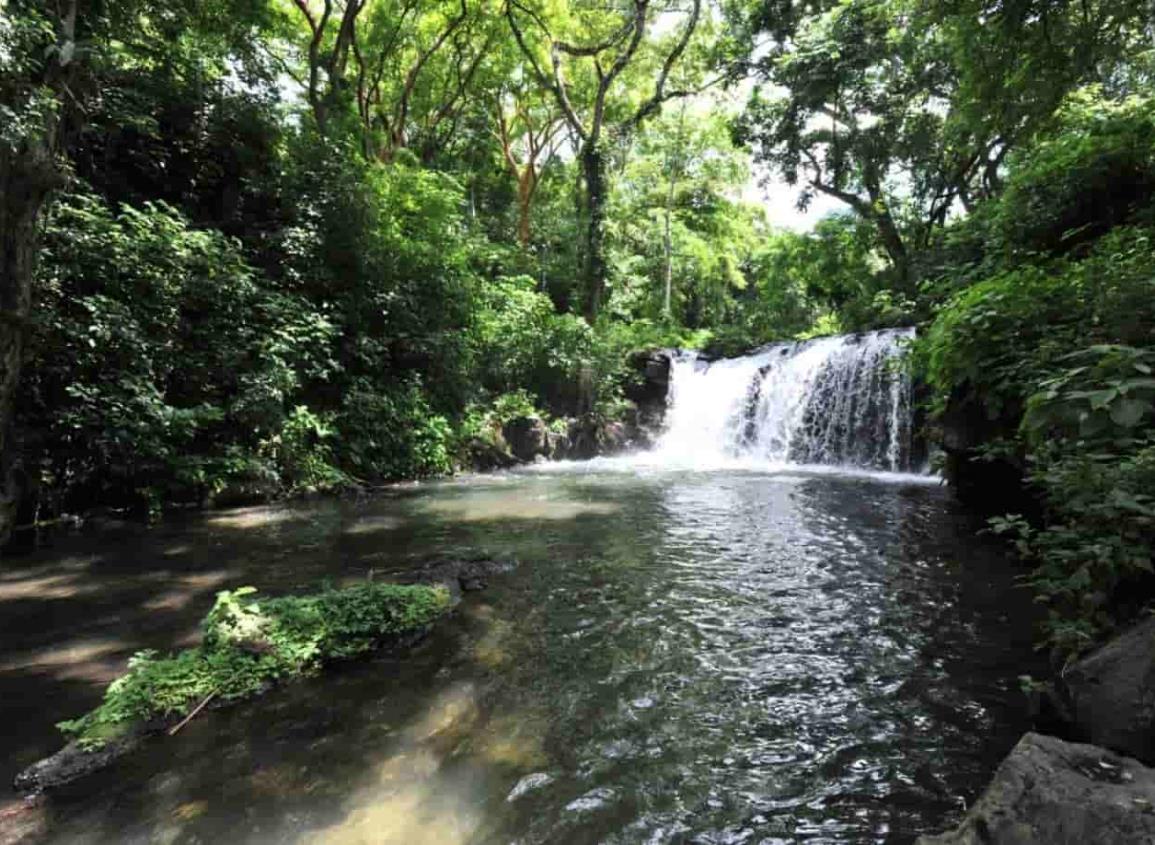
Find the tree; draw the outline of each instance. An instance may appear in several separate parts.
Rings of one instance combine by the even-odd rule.
[[[1032,1],[992,4],[980,0],[946,8],[926,0],[841,0],[796,21],[755,66],[761,86],[753,98],[743,126],[763,161],[801,190],[798,203],[804,208],[817,192],[839,199],[873,225],[901,288],[912,285],[912,252],[926,247],[952,214],[967,211],[1000,192],[1007,153],[1045,127],[1068,92],[1084,81],[1112,78],[1142,30],[1142,4],[1128,0],[1103,0],[1079,4]],[[748,14],[764,19],[767,4],[759,3]]]
[[[468,100],[467,93],[493,43],[496,30],[482,0],[471,5],[467,0],[443,0],[431,3],[420,0],[292,0],[304,25],[303,76],[283,65],[303,87],[316,124],[322,135],[332,134],[334,118],[355,119],[365,157],[389,162],[400,149],[417,146],[423,159],[429,160],[447,143]]]
[[[725,115],[714,112],[715,101],[705,98],[688,98],[642,127],[624,156],[625,162],[614,182],[609,210],[609,255],[616,275],[611,314],[626,319],[655,319],[667,324],[718,329],[734,315],[735,299],[748,289],[748,267],[757,245],[766,235],[762,209],[740,198],[751,171],[748,151],[734,146]]]
[[[634,0],[620,5],[615,15],[600,9],[587,11],[576,4],[553,16],[524,0],[507,0],[505,11],[511,30],[539,85],[554,97],[567,126],[577,140],[577,154],[582,176],[579,213],[583,220],[582,274],[585,290],[585,315],[592,323],[601,311],[607,285],[605,245],[606,204],[608,193],[606,135],[627,136],[670,99],[688,95],[688,90],[667,88],[672,71],[685,54],[702,16],[702,0],[689,0],[688,7],[675,2],[658,4],[650,0]],[[680,15],[685,18],[670,39],[654,35],[656,20],[664,15]],[[629,89],[639,90],[643,84],[639,70],[648,70],[653,85],[640,101],[630,99]],[[586,35],[581,43],[570,39],[578,31]]]
[[[132,43],[138,52],[153,51],[173,62],[188,61],[190,56],[173,46],[194,39],[205,54],[226,43],[239,44],[260,18],[259,9],[244,0],[156,5],[145,1],[108,4],[84,0],[49,3],[38,0],[9,0],[0,21],[0,298],[0,541],[11,531],[18,496],[18,454],[12,431],[13,405],[20,378],[26,335],[31,315],[31,295],[44,209],[52,193],[66,184],[70,170],[66,155],[67,144],[82,127],[89,102],[107,94],[107,72],[126,58],[115,45]]]
[[[495,107],[497,129],[496,133],[505,165],[516,182],[518,213],[517,237],[522,249],[528,248],[531,238],[531,215],[533,200],[538,189],[540,172],[551,160],[557,152],[560,131],[563,125],[561,115],[550,101],[535,108],[533,91],[513,89],[499,94]]]

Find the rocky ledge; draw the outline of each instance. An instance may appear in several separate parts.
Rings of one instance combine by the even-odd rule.
[[[1155,842],[1155,772],[1138,762],[1093,745],[1074,743],[1030,732],[1024,736],[998,769],[990,786],[955,831],[940,835],[920,837],[917,845],[1120,845]]]
[[[1146,767],[1155,763],[1155,620],[1145,620],[1069,667],[1037,701],[1036,721],[1072,741],[1034,733],[1027,733],[999,768],[986,792],[954,832],[920,839],[920,845],[1124,845],[1155,842],[1155,769]]]

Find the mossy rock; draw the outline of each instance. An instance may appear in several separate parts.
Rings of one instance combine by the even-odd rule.
[[[176,724],[208,701],[226,703],[256,696],[280,681],[312,674],[327,663],[352,658],[389,643],[407,643],[426,631],[451,605],[450,593],[442,586],[369,583],[302,596],[258,598],[253,587],[218,593],[216,603],[203,622],[203,644],[165,657],[153,651],[138,652],[129,662],[128,672],[110,684],[99,707],[79,718],[58,725],[72,741],[60,752],[22,772],[16,779],[17,790],[41,789],[66,783],[105,766],[137,745],[143,737]]]

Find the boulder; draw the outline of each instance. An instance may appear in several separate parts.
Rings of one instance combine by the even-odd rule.
[[[555,459],[563,459],[568,455],[571,447],[568,434],[567,433],[550,430],[547,432],[548,456]]]
[[[480,471],[488,471],[498,469],[505,469],[518,465],[519,461],[515,456],[511,454],[501,434],[497,432],[492,438],[480,437],[472,437],[467,444],[468,460],[470,465]]]
[[[564,457],[577,460],[586,460],[602,455],[607,455],[622,451],[630,445],[631,439],[627,427],[620,422],[603,420],[594,415],[588,415],[570,421],[567,435],[568,447]]]
[[[1064,697],[1076,737],[1138,759],[1149,764],[1155,764],[1155,618],[1149,618],[1071,666],[1063,675]]]
[[[628,360],[628,365],[637,374],[637,378],[626,385],[625,393],[627,397],[641,408],[659,406],[664,409],[669,388],[672,358],[675,353],[671,350],[651,350],[632,354]]]
[[[548,456],[550,448],[549,430],[544,421],[537,417],[522,416],[512,419],[503,426],[502,435],[513,456],[524,462],[532,462],[539,454]]]
[[[956,830],[940,835],[919,837],[916,845],[1120,845],[1155,842],[1155,772],[1134,760],[1092,745],[1073,743],[1030,732],[1024,736],[999,767],[990,785]]]

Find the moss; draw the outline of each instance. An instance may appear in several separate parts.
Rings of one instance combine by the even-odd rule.
[[[87,748],[98,748],[113,738],[150,723],[175,721],[212,695],[216,700],[231,701],[253,696],[279,680],[310,674],[329,661],[358,656],[391,639],[423,630],[449,607],[449,596],[443,588],[369,583],[307,596],[257,599],[252,587],[218,593],[215,605],[205,619],[203,645],[164,657],[153,651],[140,651],[129,661],[129,671],[109,685],[101,705],[79,719],[60,723],[58,728]]]

